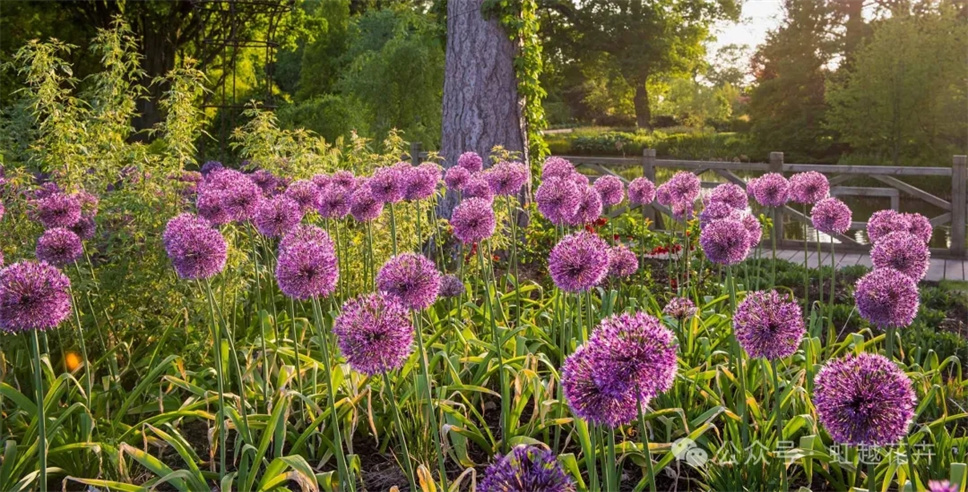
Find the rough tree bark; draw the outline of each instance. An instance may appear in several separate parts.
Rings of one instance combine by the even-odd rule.
[[[524,100],[518,95],[514,64],[517,47],[496,19],[484,18],[481,9],[484,0],[450,0],[447,4],[447,34],[441,153],[445,159],[444,167],[455,166],[459,154],[468,151],[478,152],[488,164],[488,156],[493,146],[500,145],[509,150],[521,152],[527,162],[527,133],[523,116]],[[443,217],[449,217],[457,198],[449,193],[441,202],[440,213]]]
[[[636,117],[636,124],[638,128],[651,129],[651,111],[648,91],[645,82],[637,84],[633,100]]]

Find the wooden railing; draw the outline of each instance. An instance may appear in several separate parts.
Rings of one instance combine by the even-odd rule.
[[[604,174],[613,174],[626,181],[617,171],[624,168],[639,167],[643,176],[655,181],[657,167],[691,171],[698,175],[711,172],[726,180],[745,187],[747,182],[736,173],[758,173],[774,172],[787,175],[800,172],[815,171],[828,175],[831,186],[831,194],[838,196],[885,197],[891,199],[891,207],[897,211],[901,195],[913,197],[940,208],[942,213],[929,219],[933,227],[950,225],[950,247],[931,249],[934,255],[966,257],[966,227],[968,203],[968,157],[961,155],[954,156],[951,167],[920,167],[786,163],[782,152],[772,152],[768,163],[748,163],[736,162],[657,159],[655,149],[644,149],[642,157],[609,157],[563,156],[574,164]],[[937,176],[951,178],[951,200],[944,199],[897,178],[897,176]],[[789,206],[774,210],[774,230],[781,245],[791,246],[791,242],[783,239],[783,218],[789,218],[805,224],[811,223],[809,217]],[[661,228],[663,216],[671,217],[671,211],[657,203],[642,210]],[[840,185],[858,176],[874,179],[887,186],[883,188]],[[850,248],[867,250],[867,246],[846,235],[837,235],[837,239]],[[851,229],[866,228],[866,222],[853,222]],[[714,186],[718,183],[704,183],[704,186]]]

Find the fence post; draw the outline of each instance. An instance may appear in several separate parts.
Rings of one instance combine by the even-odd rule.
[[[952,165],[952,185],[951,246],[953,253],[960,256],[964,256],[966,252],[966,226],[968,203],[968,155],[954,155]]]
[[[655,162],[656,158],[656,150],[652,149],[644,148],[642,156],[642,173],[644,177],[654,183],[656,180]],[[651,205],[642,207],[642,212],[645,217],[653,222],[658,229],[661,225],[661,215],[657,213],[656,209]]]
[[[782,242],[784,237],[783,216],[783,212],[782,207],[773,208],[773,234],[775,235],[778,245]],[[783,170],[784,156],[783,152],[770,152],[769,157],[769,170],[773,173],[783,174]]]
[[[416,166],[420,164],[420,155],[422,146],[420,142],[411,142],[410,149],[410,158],[412,165]]]

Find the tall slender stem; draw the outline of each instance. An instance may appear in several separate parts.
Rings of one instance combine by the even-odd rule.
[[[809,277],[808,262],[809,250],[807,236],[807,227],[804,223],[803,227],[804,231],[803,241],[804,247],[803,265],[804,273],[804,291],[805,311],[808,316],[811,308],[809,298]],[[807,216],[807,208],[806,204],[802,204],[803,216]]]
[[[827,311],[828,323],[828,343],[832,344],[836,342],[835,326],[834,324],[833,313],[834,303],[836,292],[836,266],[837,264],[835,252],[835,245],[833,237],[830,235],[831,265],[831,284],[828,299],[828,307]]]
[[[262,385],[263,399],[268,406],[269,396],[269,392],[268,388],[269,380],[269,368],[266,343],[266,333],[264,317],[262,315],[262,300],[261,273],[259,255],[256,245],[258,237],[253,227],[250,232],[254,273],[254,277],[256,289],[255,304],[256,313],[259,323],[261,352],[262,356],[263,380]]]
[[[447,479],[443,449],[440,442],[440,430],[437,419],[436,410],[433,403],[433,398],[427,358],[427,354],[423,340],[423,333],[421,320],[419,311],[415,311],[413,315],[415,323],[416,339],[418,346],[421,370],[421,375],[424,379],[425,395],[427,402],[428,412],[430,421],[433,443],[437,453],[438,467],[442,490],[447,491]]]
[[[224,396],[224,373],[222,365],[221,348],[222,350],[221,336],[218,319],[215,307],[215,301],[210,287],[205,290],[209,306],[215,345],[216,371],[218,395],[217,430],[218,434],[219,464],[219,475],[220,483],[226,472],[226,455],[227,435],[225,427],[225,415],[224,411],[225,407]]]
[[[771,232],[772,250],[772,267],[770,288],[771,290],[775,288],[776,284],[777,260],[776,262],[777,246],[778,225],[776,222],[782,219],[782,215],[778,213],[776,208],[774,208],[774,213],[772,214],[774,218],[773,229]]]
[[[44,404],[43,372],[41,359],[39,338],[37,330],[32,330],[31,343],[31,348],[35,364],[34,375],[34,381],[36,398],[38,421],[38,453],[39,475],[38,479],[40,492],[47,492],[47,447],[46,420]]]
[[[783,425],[782,402],[782,397],[779,380],[778,365],[776,360],[772,359],[770,362],[773,375],[774,392],[775,400],[775,415],[777,439],[777,450],[780,450],[779,446],[783,439]],[[786,468],[785,457],[782,457],[781,467],[780,490],[786,490]]]
[[[411,459],[406,440],[406,434],[403,426],[399,408],[388,373],[384,372],[382,375],[385,387],[388,393],[388,399],[390,403],[401,446],[401,451],[403,456],[402,460],[405,472],[411,491],[418,491],[413,473],[413,468]]]
[[[397,241],[396,226],[395,214],[394,209],[394,203],[390,201],[389,205],[390,219],[391,228],[392,250],[393,255],[396,256],[398,251]]]
[[[738,409],[741,419],[741,434],[744,449],[748,441],[748,418],[746,406],[746,378],[744,372],[743,357],[743,353],[734,335],[731,344],[736,371],[736,376],[739,381],[739,388]],[[727,271],[729,295],[731,307],[731,312],[735,314],[737,304],[735,282],[732,269],[732,266],[727,266]]]
[[[639,431],[643,447],[643,453],[645,454],[647,471],[650,490],[652,492],[656,492],[655,475],[649,445],[649,440],[645,422],[644,412],[642,404],[641,393],[637,385],[636,388],[636,396],[638,416]]]
[[[69,285],[69,293],[71,297],[71,307],[78,334],[78,339],[81,349],[85,374],[86,401],[89,411],[91,406],[91,401],[93,393],[92,382],[94,375],[93,368],[91,367],[86,346],[84,332],[77,306],[76,297],[74,294],[73,287]]]
[[[502,396],[501,401],[501,412],[500,425],[502,434],[501,445],[502,453],[507,453],[509,448],[508,443],[511,431],[508,418],[509,416],[510,395],[508,393],[508,388],[505,371],[502,345],[495,318],[493,304],[491,300],[489,285],[493,285],[488,281],[484,258],[483,247],[483,243],[478,249],[479,268],[485,281],[484,301],[488,315],[494,349],[498,362],[498,371],[500,390]]]
[[[517,215],[516,211],[513,207],[510,195],[505,195],[511,226],[511,256],[510,261],[513,271],[513,278],[515,290],[515,323],[519,322],[521,310],[520,287],[519,280],[517,246]]]

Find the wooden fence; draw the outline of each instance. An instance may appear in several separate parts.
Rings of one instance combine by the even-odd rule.
[[[917,167],[786,163],[782,152],[772,152],[768,163],[754,163],[658,159],[654,149],[644,149],[642,157],[608,157],[562,156],[576,165],[603,174],[615,175],[627,182],[620,174],[620,170],[635,167],[641,168],[641,174],[654,182],[657,168],[688,170],[698,175],[711,172],[728,181],[746,187],[746,181],[736,173],[761,173],[774,172],[784,174],[813,171],[828,175],[831,187],[831,194],[837,196],[887,197],[891,200],[891,208],[898,210],[901,195],[913,197],[940,208],[943,213],[929,219],[933,227],[950,225],[950,248],[932,248],[932,253],[937,256],[966,257],[966,210],[968,206],[968,158],[962,154],[954,156],[951,167]],[[897,176],[937,176],[951,178],[951,200],[946,200],[901,180]],[[809,225],[809,217],[789,206],[775,210],[773,220],[780,245],[790,247],[800,243],[783,239],[783,220],[788,218]],[[861,176],[874,179],[887,186],[881,188],[871,187],[841,186],[851,179]],[[671,216],[671,211],[657,203],[643,210],[661,227],[663,215]],[[865,249],[869,248],[850,236],[836,235],[837,239],[849,249]],[[852,222],[851,230],[866,228],[866,222]],[[704,186],[714,186],[718,183],[704,183]]]

